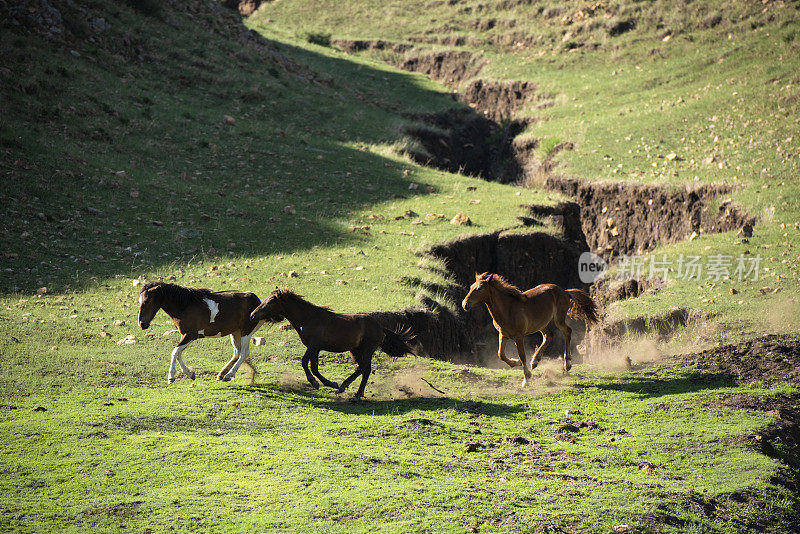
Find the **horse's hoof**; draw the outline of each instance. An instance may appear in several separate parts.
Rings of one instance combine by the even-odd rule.
[[[233,376],[227,375],[221,378],[223,379],[220,380],[227,382],[231,380]]]
[[[527,387],[527,379],[523,379],[522,383],[521,384],[521,388],[523,388]]]
[[[531,370],[535,369],[538,365],[538,362],[531,362]]]
[[[310,385],[313,389],[318,390],[320,387],[319,383],[314,382],[310,382]]]
[[[168,385],[172,385],[170,384],[174,383],[175,379],[176,378],[168,378]]]
[[[349,399],[349,402],[353,403],[357,403],[361,401],[362,399],[362,397],[358,395],[355,395]]]
[[[337,390],[337,391],[340,390],[340,387],[337,383],[334,382],[329,385],[329,387],[330,387]],[[342,391],[338,391],[340,392]]]
[[[189,375],[188,375],[191,380],[195,380],[195,371],[191,371]]]

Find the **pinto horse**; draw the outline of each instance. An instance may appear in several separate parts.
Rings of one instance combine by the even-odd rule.
[[[147,329],[157,312],[161,309],[168,314],[181,335],[178,344],[171,354],[171,361],[168,373],[168,385],[175,380],[176,360],[183,373],[194,380],[196,374],[184,364],[181,355],[190,342],[200,338],[230,335],[234,351],[231,359],[222,369],[217,376],[217,380],[228,381],[234,377],[239,368],[248,358],[251,337],[263,323],[251,321],[250,314],[260,305],[260,300],[254,293],[235,291],[212,292],[208,289],[190,288],[164,283],[148,283],[141,288],[139,300],[138,322],[142,329]],[[248,362],[254,373],[256,369]]]
[[[598,322],[596,304],[584,290],[578,289],[565,290],[554,284],[542,284],[523,292],[499,275],[490,273],[476,274],[476,278],[462,304],[465,310],[478,303],[485,303],[492,318],[494,326],[499,331],[499,344],[498,357],[512,367],[519,365],[523,367],[524,378],[522,388],[531,377],[531,370],[537,366],[541,358],[541,352],[549,345],[553,334],[550,325],[551,319],[562,333],[565,339],[565,350],[563,358],[563,370],[566,375],[571,368],[570,346],[572,329],[565,322],[565,315],[584,320],[588,327]],[[543,341],[534,353],[529,370],[527,365],[524,344],[524,336],[539,331],[543,336]],[[505,344],[510,338],[516,345],[520,360],[506,358],[504,352]]]
[[[413,354],[413,349],[408,345],[410,338],[408,331],[399,334],[383,327],[373,318],[367,314],[348,314],[336,313],[325,307],[317,306],[303,299],[302,296],[288,290],[276,289],[250,315],[250,323],[259,323],[263,321],[276,321],[284,318],[288,320],[307,349],[302,359],[302,365],[308,381],[316,390],[320,387],[316,377],[326,386],[336,389],[341,394],[360,374],[362,378],[358,390],[353,399],[363,397],[366,384],[371,371],[371,363],[374,352],[379,348],[392,357],[399,357],[405,354]],[[334,352],[350,351],[358,368],[340,386],[324,377],[318,370],[319,351]]]

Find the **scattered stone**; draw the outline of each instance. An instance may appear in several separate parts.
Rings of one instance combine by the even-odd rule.
[[[117,341],[118,346],[119,345],[130,344],[135,344],[137,341],[134,335],[130,334],[125,337]]]
[[[283,212],[288,214],[292,214],[292,215],[296,214],[296,210],[294,206],[292,205],[288,205],[283,208]]]
[[[44,412],[48,410],[45,407],[41,406],[35,406],[32,410],[32,411],[37,412]]]
[[[459,212],[450,220],[450,224],[459,226],[463,225],[467,226],[471,226],[472,222],[470,218],[463,213]]]
[[[664,158],[668,161],[673,161],[677,159],[677,154],[675,153],[670,153]]]
[[[411,190],[415,190],[419,188],[419,184],[413,182],[409,184],[408,189]]]
[[[252,339],[255,346],[260,346],[265,344],[265,338],[261,337],[256,337]]]
[[[299,276],[297,272],[293,270],[291,270],[287,273],[287,277],[290,278],[296,278]]]
[[[39,288],[38,287],[37,294],[42,295],[46,294],[48,290],[47,291],[47,287],[44,286]]]
[[[229,115],[224,115],[223,118],[223,122],[228,125],[235,125],[236,121],[237,120],[233,117]]]

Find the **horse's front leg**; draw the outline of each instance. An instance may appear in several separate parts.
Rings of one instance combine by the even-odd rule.
[[[168,384],[172,384],[175,380],[176,362],[179,362],[182,370],[186,375],[193,379],[194,379],[194,372],[189,370],[182,361],[181,355],[183,351],[193,340],[197,338],[196,334],[190,334],[183,334],[178,344],[171,354],[171,360],[168,372]]]
[[[319,353],[318,351],[311,356],[310,361],[310,368],[313,375],[320,379],[320,381],[326,386],[336,389],[340,388],[338,384],[328,379],[321,374],[318,369]]]
[[[531,369],[536,368],[541,359],[541,355],[544,350],[548,347],[552,339],[553,333],[551,328],[549,324],[539,332],[543,335],[543,341],[535,351],[531,363]]]
[[[531,372],[529,368],[528,368],[524,345],[524,336],[514,339],[518,352],[521,364],[523,368],[524,378],[521,385],[522,387],[526,387],[531,377]]]
[[[357,367],[355,371],[343,381],[341,385],[336,392],[343,393],[349,386],[361,373],[361,368],[357,362]],[[354,361],[358,362],[355,351],[351,351]]]
[[[307,380],[311,385],[315,389],[319,389],[319,383],[314,377],[309,368],[309,365],[312,359],[318,357],[319,350],[317,349],[308,348],[301,360],[302,366],[306,375]]]
[[[356,354],[356,360],[362,377],[359,389],[352,399],[355,401],[364,396],[365,389],[367,381],[371,373],[371,363],[373,355],[378,346],[374,347],[360,350]]]
[[[232,347],[233,347],[233,356],[225,365],[216,376],[216,380],[223,380],[230,370],[238,360],[240,356],[242,348],[241,341],[241,336],[238,332],[230,335]]]
[[[508,358],[505,354],[505,347],[507,342],[509,338],[503,335],[502,331],[499,331],[499,340],[498,357],[508,365],[513,368],[521,364],[520,360],[512,359]]]

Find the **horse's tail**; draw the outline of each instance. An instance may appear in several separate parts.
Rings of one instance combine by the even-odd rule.
[[[599,322],[597,306],[588,293],[581,289],[569,289],[565,290],[571,301],[567,314],[571,317],[584,320],[589,327]]]
[[[384,328],[384,339],[380,346],[383,352],[392,357],[400,357],[406,354],[415,354],[413,349],[409,344],[413,339],[410,329],[397,332]]]

